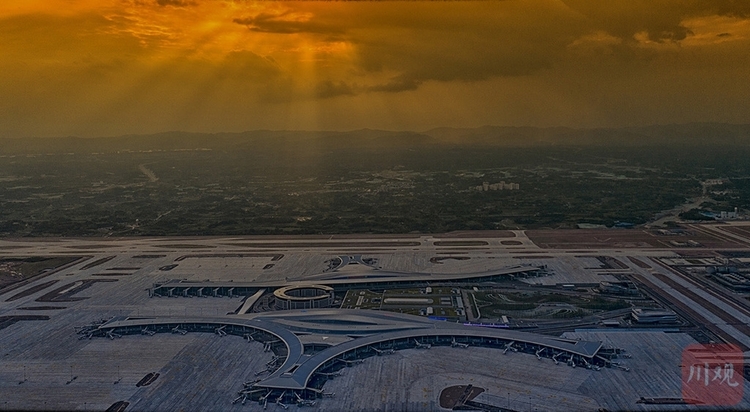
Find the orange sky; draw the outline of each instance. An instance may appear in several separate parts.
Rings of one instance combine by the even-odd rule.
[[[516,125],[592,127],[707,121],[746,123],[750,121],[750,0],[528,0],[437,2],[344,2],[212,0],[3,0],[0,4],[0,137],[31,136],[102,136],[179,130],[205,132],[263,129],[345,130],[363,128],[422,130],[440,126]]]

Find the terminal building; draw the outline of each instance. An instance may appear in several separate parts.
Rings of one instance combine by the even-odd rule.
[[[434,273],[402,272],[383,270],[370,259],[357,255],[349,256],[343,255],[333,260],[329,269],[319,274],[306,276],[305,280],[293,279],[299,283],[291,283],[287,280],[260,282],[205,282],[174,279],[154,284],[148,291],[151,297],[225,297],[250,296],[262,289],[293,287],[289,295],[281,298],[292,302],[291,297],[304,298],[313,297],[301,295],[305,293],[320,295],[319,288],[322,284],[341,292],[354,288],[358,289],[373,288],[378,289],[404,287],[428,287],[432,284],[473,284],[503,280],[513,277],[537,276],[545,271],[542,265],[523,264],[506,267],[502,269],[471,273]],[[314,282],[313,291],[305,292],[292,290],[305,282]],[[294,309],[296,304],[288,303],[289,309]],[[321,304],[316,297],[314,305]]]
[[[405,349],[429,349],[434,346],[445,346],[460,349],[472,346],[497,349],[498,354],[518,353],[527,355],[535,363],[546,358],[558,364],[598,371],[605,367],[624,368],[612,362],[618,350],[614,348],[605,348],[602,342],[546,336],[508,329],[470,326],[458,323],[431,320],[411,315],[369,310],[313,309],[226,317],[201,318],[117,317],[77,329],[81,339],[97,336],[112,339],[126,335],[153,335],[159,333],[212,333],[222,337],[228,335],[242,336],[249,342],[262,343],[265,351],[274,353],[274,359],[266,365],[268,369],[257,372],[258,379],[247,383],[235,401],[250,400],[265,404],[267,399],[286,404],[296,402],[300,405],[308,405],[318,398],[325,397],[323,386],[328,379],[339,375],[342,368],[362,363],[366,358],[391,354]]]

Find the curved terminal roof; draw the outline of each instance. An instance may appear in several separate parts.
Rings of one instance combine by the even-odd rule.
[[[318,309],[279,312],[270,314],[257,314],[227,317],[189,318],[116,318],[99,327],[103,331],[124,330],[159,325],[183,325],[192,324],[213,327],[228,325],[261,330],[279,338],[286,346],[288,355],[284,363],[276,371],[255,386],[297,390],[305,389],[313,374],[326,363],[353,350],[389,341],[427,337],[464,337],[498,339],[541,346],[590,359],[594,357],[602,346],[602,342],[576,341],[505,329],[479,327],[431,320],[411,315],[377,311]],[[356,338],[330,347],[311,356],[304,354],[304,346],[297,335],[305,334],[338,334]]]
[[[384,270],[378,266],[376,259],[364,258],[360,255],[342,255],[337,258],[338,262],[331,269],[316,275],[305,275],[304,280],[324,283],[329,285],[355,283],[382,282],[400,281],[398,282],[443,281],[464,280],[527,272],[540,269],[538,266],[522,265],[511,266],[501,269],[470,273],[437,273],[415,272],[404,272]]]
[[[348,264],[345,270],[336,270],[304,277],[304,279],[292,279],[276,281],[246,282],[209,282],[174,280],[164,283],[155,285],[155,288],[173,288],[181,290],[187,288],[242,288],[255,289],[275,287],[300,287],[311,283],[322,284],[333,287],[355,285],[371,285],[407,283],[442,282],[480,281],[494,277],[525,273],[539,270],[540,266],[526,265],[519,265],[506,267],[501,269],[470,273],[431,273],[386,271],[367,266]]]

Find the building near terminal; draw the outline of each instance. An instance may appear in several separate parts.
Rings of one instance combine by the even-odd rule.
[[[474,189],[480,191],[488,191],[493,190],[491,191],[504,190],[517,190],[520,188],[519,184],[510,182],[506,184],[505,180],[500,182],[496,183],[483,182],[483,185],[475,186]]]
[[[638,323],[645,324],[668,323],[677,323],[677,317],[674,312],[663,310],[654,310],[639,308],[633,308],[631,313],[634,320]]]
[[[710,267],[707,267],[707,273],[717,282],[725,286],[730,288],[736,292],[745,292],[750,291],[750,268],[746,267],[728,266],[714,266]]]
[[[312,284],[301,284],[299,285],[292,285],[283,287],[275,290],[274,295],[277,309],[285,310],[296,309],[327,308],[334,304],[334,289],[328,286]]]
[[[604,281],[599,283],[598,290],[600,293],[607,294],[625,296],[637,296],[641,294],[634,284],[630,282],[610,282]]]

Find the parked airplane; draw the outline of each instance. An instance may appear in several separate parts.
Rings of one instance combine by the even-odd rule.
[[[469,346],[469,344],[465,343],[461,343],[456,341],[455,338],[453,338],[451,344],[452,347],[468,348]]]
[[[360,364],[364,362],[364,360],[363,359],[347,360],[341,359],[337,359],[340,361],[344,363],[348,366]]]
[[[311,407],[315,406],[316,402],[312,400],[308,400],[304,399],[301,397],[295,391],[295,395],[297,399],[297,403],[298,407],[310,406]]]
[[[342,372],[340,371],[336,371],[338,372],[326,373],[320,372],[316,372],[316,374],[324,376],[328,378],[330,378],[342,376]]]
[[[416,349],[429,349],[431,348],[431,344],[428,343],[426,344],[421,343],[415,339],[416,347]]]
[[[380,350],[374,347],[369,347],[374,351],[375,351],[378,356],[385,355],[389,355],[395,353],[395,350],[391,348],[390,349]]]

